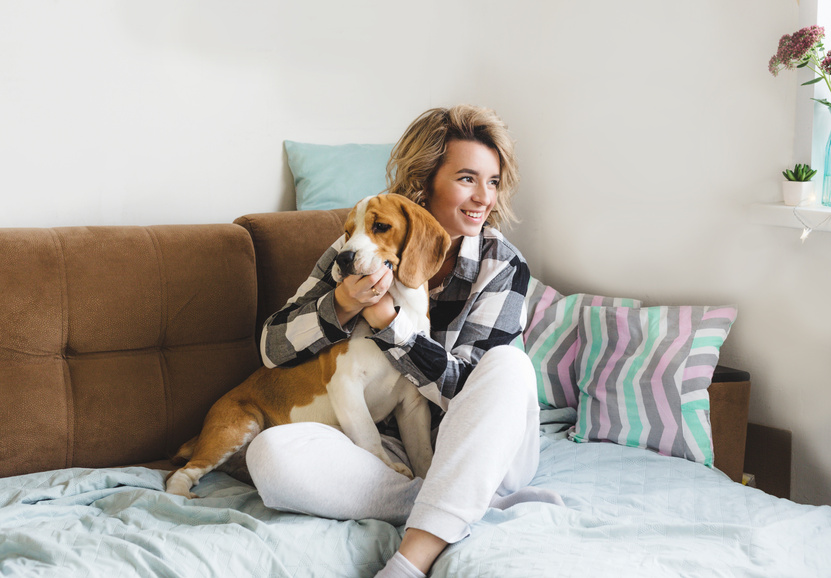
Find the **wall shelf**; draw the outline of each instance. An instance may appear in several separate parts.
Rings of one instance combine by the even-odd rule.
[[[804,225],[794,214],[795,207],[787,206],[781,202],[776,203],[755,203],[751,205],[750,217],[753,222],[766,225],[803,229]],[[796,207],[797,213],[807,225],[811,226],[813,231],[831,232],[831,207],[825,207],[816,205]]]

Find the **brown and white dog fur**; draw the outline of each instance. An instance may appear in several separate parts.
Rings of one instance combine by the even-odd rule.
[[[395,415],[403,443],[416,476],[424,477],[432,459],[429,402],[388,361],[373,340],[365,339],[373,330],[361,317],[349,339],[336,343],[310,360],[291,368],[263,367],[217,401],[207,415],[200,434],[182,446],[174,459],[188,463],[167,477],[166,492],[192,497],[191,488],[207,473],[225,464],[244,462],[244,453],[253,438],[267,428],[288,423],[317,422],[340,428],[354,443],[372,453],[394,470],[413,478],[413,473],[404,465],[391,462],[382,447],[380,435],[375,424],[391,414]],[[345,223],[346,241],[333,268],[332,277],[338,282],[348,275],[368,275],[387,265],[395,275],[389,291],[401,315],[407,315],[417,330],[429,333],[427,281],[439,271],[450,242],[447,233],[426,210],[400,195],[384,194],[363,199],[350,212]]]

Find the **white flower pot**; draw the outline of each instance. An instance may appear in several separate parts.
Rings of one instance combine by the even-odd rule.
[[[795,181],[784,181],[782,184],[782,188],[784,204],[788,206],[796,206],[809,199],[813,196],[813,183],[810,181],[803,182]]]

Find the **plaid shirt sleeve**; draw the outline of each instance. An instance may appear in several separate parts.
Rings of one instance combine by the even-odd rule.
[[[311,358],[323,349],[348,337],[358,320],[357,316],[344,327],[340,325],[335,311],[334,292],[336,284],[330,273],[335,259],[346,238],[341,236],[320,258],[311,274],[282,309],[274,314],[265,321],[261,341],[261,354],[265,365],[270,368],[278,366],[291,367]]]
[[[416,332],[402,316],[397,317],[388,327],[372,336],[394,366],[410,381],[419,387],[422,394],[446,411],[449,402],[462,388],[468,376],[486,351],[495,346],[510,344],[523,328],[523,310],[530,272],[522,255],[495,230],[485,229],[479,238],[465,238],[454,272],[438,293],[431,294],[431,336]]]

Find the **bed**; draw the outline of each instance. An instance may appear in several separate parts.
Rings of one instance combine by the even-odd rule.
[[[505,511],[491,510],[475,525],[471,536],[445,550],[434,566],[431,576],[485,577],[688,576],[807,577],[831,574],[831,508],[800,505],[736,483],[719,471],[682,459],[609,443],[578,444],[568,440],[566,431],[576,422],[575,410],[543,410],[540,470],[532,484],[560,491],[567,507],[533,503],[519,504]],[[195,488],[201,497],[190,501],[162,492],[165,471],[137,467],[108,469],[75,468],[0,479],[0,574],[4,576],[200,577],[211,576],[309,576],[372,577],[397,548],[402,529],[376,520],[336,521],[268,511],[253,488],[218,471],[210,474]]]

